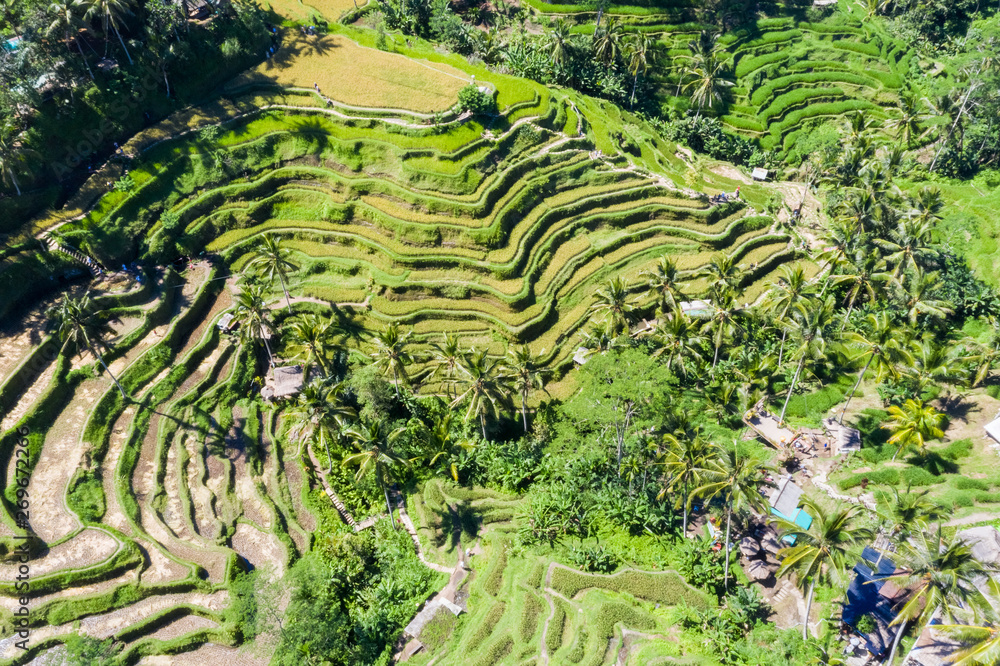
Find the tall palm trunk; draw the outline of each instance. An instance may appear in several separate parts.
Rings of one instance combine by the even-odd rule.
[[[779,367],[779,370],[782,364],[783,356],[783,352],[786,341],[787,335],[787,330],[784,330],[783,333],[779,349],[778,369]]]
[[[22,193],[20,189],[19,184],[12,168],[8,166],[7,171],[13,185],[14,185],[17,194],[19,197]]]
[[[725,542],[723,545],[725,552],[725,564],[724,581],[725,589],[728,593],[728,581],[730,562],[730,549],[732,506],[732,501],[731,498],[727,511],[727,521]]]
[[[788,405],[792,396],[800,374],[805,362],[806,356],[804,354],[797,368],[791,384],[784,404],[780,415],[779,420],[783,422]]]
[[[115,33],[118,38],[123,49],[124,50],[130,65],[133,65],[134,63],[125,44],[123,39],[120,34],[116,26],[113,26]]]
[[[400,399],[398,373],[395,363],[393,366],[394,386],[397,399]]]
[[[528,430],[528,426],[526,416],[526,400],[527,392],[525,391],[521,394],[522,400],[522,409],[521,407],[523,425],[525,434]]]
[[[83,51],[80,42],[78,38],[73,38],[73,40],[77,46],[82,59],[88,71],[88,74],[93,82],[95,78],[89,64]]]
[[[803,620],[803,639],[808,641],[809,618],[815,587],[815,579],[810,580],[810,582],[806,602],[805,614]]]
[[[849,321],[849,318],[853,311],[856,302],[857,292],[851,298],[849,303],[849,307],[845,314],[840,330],[843,331]]]
[[[96,357],[100,364],[111,378],[121,394],[123,399],[127,399],[127,395],[118,380],[110,370],[100,353],[90,344],[89,348],[92,354]]]
[[[286,304],[289,314],[293,313],[292,312],[289,293],[286,286],[284,277],[283,273],[279,271],[278,273],[279,277],[286,300]],[[169,96],[169,86],[168,88],[168,98]]]
[[[379,482],[383,490],[391,525],[393,526],[393,529],[398,531],[398,527],[393,516],[393,512],[388,493],[388,489],[383,476],[379,474]],[[381,470],[377,470],[378,474]]]
[[[860,373],[856,382],[850,393],[846,402],[840,418],[838,422],[842,425],[849,404],[857,390],[876,354],[872,353],[866,364]]]
[[[682,537],[686,538],[687,527],[688,523],[688,506],[687,481],[686,479],[683,485],[682,508],[683,515],[682,522]]]
[[[904,620],[901,624],[897,633],[894,639],[888,659],[884,662],[885,666],[891,666],[897,651],[899,643],[903,634],[905,631],[908,621]]]

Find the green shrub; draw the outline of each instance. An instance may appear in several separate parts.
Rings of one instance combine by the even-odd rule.
[[[511,636],[505,634],[492,643],[482,656],[475,662],[480,666],[494,666],[499,663],[510,654],[514,646],[514,642]]]
[[[550,655],[555,653],[562,645],[562,638],[564,630],[564,626],[567,618],[565,604],[560,598],[554,598],[555,610],[549,622],[546,635],[546,645],[549,651]]]
[[[106,511],[105,500],[101,480],[91,471],[81,473],[67,494],[66,500],[68,507],[78,515],[83,521],[88,522],[98,523]]]
[[[990,487],[989,483],[982,480],[970,478],[965,476],[956,476],[953,480],[954,487],[960,490],[974,490],[987,491]]]
[[[536,594],[529,592],[524,592],[525,599],[518,627],[521,641],[525,643],[530,643],[532,638],[537,630],[539,622],[543,609],[543,604]]]
[[[983,492],[982,491],[973,493],[973,498],[977,503],[988,504],[995,504],[1000,503],[1000,492]]]
[[[496,601],[489,609],[465,646],[473,651],[483,644],[490,636],[504,614],[505,604],[500,601]]]
[[[702,593],[689,586],[675,571],[655,572],[657,573],[632,570],[626,570],[610,576],[586,574],[563,568],[556,568],[552,575],[551,587],[570,599],[582,590],[590,587],[628,594],[649,601],[674,605],[683,603],[694,607],[705,608],[709,606],[708,598]]]
[[[866,480],[873,485],[889,485],[893,486],[899,484],[900,474],[896,469],[889,468],[887,469],[878,469],[867,472],[854,474],[840,481],[839,485],[841,489],[846,490],[861,485]]]
[[[499,594],[503,581],[504,572],[507,565],[507,544],[503,541],[498,541],[492,550],[494,556],[488,567],[483,579],[482,589],[495,598]]]
[[[923,468],[919,467],[910,467],[903,470],[900,475],[902,482],[914,486],[926,486],[941,483],[942,479]]]
[[[486,114],[494,112],[496,108],[495,100],[492,94],[481,90],[476,86],[471,84],[462,88],[458,94],[458,100],[459,108],[463,111],[468,111],[475,115]]]
[[[937,453],[941,456],[949,460],[955,461],[970,456],[973,450],[973,443],[971,439],[966,438],[949,443],[947,447],[938,450]]]

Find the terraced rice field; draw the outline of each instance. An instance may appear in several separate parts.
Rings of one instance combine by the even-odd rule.
[[[441,607],[416,637],[424,646],[407,664],[483,664],[512,663],[557,664],[643,664],[651,659],[680,655],[680,647],[673,639],[668,608],[680,604],[702,609],[715,601],[686,584],[676,572],[625,570],[611,576],[583,573],[534,555],[524,555],[511,548],[513,519],[523,501],[488,490],[461,488],[436,479],[428,482],[421,493],[410,498],[409,505],[426,555],[454,566],[456,549],[463,548],[473,552],[469,564],[474,573],[459,586],[455,597],[466,612],[456,618]],[[482,522],[462,520],[466,514],[473,514]]]
[[[27,376],[5,358],[0,393],[14,423],[27,431],[32,527],[47,544],[32,562],[37,595],[31,599],[32,652],[15,648],[10,615],[0,617],[0,658],[21,665],[57,647],[76,626],[93,637],[115,637],[133,662],[179,651],[220,663],[240,663],[232,627],[223,619],[231,576],[245,564],[285,566],[308,548],[321,511],[332,511],[307,462],[283,441],[279,411],[258,401],[254,356],[213,324],[233,306],[231,285],[263,233],[277,234],[292,251],[294,309],[335,314],[369,331],[395,321],[414,331],[418,349],[451,332],[500,354],[508,341],[529,343],[557,370],[567,370],[598,284],[613,276],[626,276],[641,298],[640,273],[667,253],[690,275],[718,252],[734,253],[756,281],[795,256],[785,236],[771,231],[771,220],[738,205],[710,208],[701,195],[688,189],[674,149],[633,116],[610,119],[601,103],[540,88],[499,86],[500,116],[480,121],[443,112],[437,125],[417,115],[387,110],[377,116],[343,106],[318,109],[310,92],[285,91],[279,108],[259,109],[276,100],[257,88],[234,93],[224,106],[240,112],[218,130],[189,132],[162,142],[162,132],[130,144],[143,153],[131,171],[136,188],[106,195],[75,226],[92,232],[106,265],[118,265],[143,253],[163,232],[157,220],[168,210],[183,220],[182,246],[217,254],[215,262],[195,261],[181,274],[165,269],[152,285],[97,284],[94,294],[122,320],[108,359],[130,397],[123,400],[106,374],[96,374],[90,357],[70,360],[36,352],[43,346],[11,336],[11,348],[39,359]],[[484,593],[495,601],[476,648],[484,658],[544,641],[552,655],[590,649],[623,635],[611,623],[583,630],[571,612],[577,603],[621,605],[619,600],[543,593],[544,566],[532,562],[532,590],[500,571]],[[6,492],[0,522],[4,534],[13,534],[17,432],[7,430],[0,440]],[[414,505],[429,557],[437,567],[453,567],[455,555],[436,541],[434,518]],[[518,499],[479,494],[465,499],[491,521],[509,521]],[[607,128],[625,122],[642,147],[639,155],[620,154]],[[533,609],[524,619],[506,622],[502,588]],[[564,605],[567,629],[542,630]],[[624,626],[656,629],[639,609]],[[352,341],[354,352],[368,352],[364,341]]]
[[[613,275],[627,277],[641,297],[641,273],[666,253],[674,256],[680,267],[691,274],[718,252],[731,253],[760,277],[793,257],[785,236],[769,231],[772,221],[739,205],[710,207],[701,194],[687,189],[673,149],[634,117],[609,119],[601,102],[535,89],[531,98],[510,101],[501,116],[486,123],[452,117],[435,129],[409,116],[379,119],[299,108],[297,113],[268,112],[229,123],[215,139],[214,159],[242,165],[240,178],[228,178],[206,164],[197,139],[189,137],[157,145],[146,153],[147,163],[132,172],[141,186],[112,212],[92,214],[86,225],[113,226],[128,218],[153,220],[157,211],[170,210],[182,217],[191,244],[219,254],[238,272],[263,233],[278,235],[293,253],[292,294],[315,304],[343,305],[369,331],[395,321],[415,331],[418,344],[434,343],[444,332],[455,332],[499,352],[505,342],[524,342],[545,353],[552,366],[565,369],[598,286]],[[621,154],[605,128],[626,122],[640,140],[640,155]],[[113,241],[104,247],[126,254],[136,249]],[[154,240],[160,229],[152,222],[142,230]],[[264,157],[265,168],[250,162],[250,155]]]
[[[730,130],[759,139],[762,147],[794,160],[808,155],[809,149],[797,145],[810,131],[859,109],[871,119],[884,121],[899,114],[896,108],[914,54],[903,41],[872,32],[847,14],[840,12],[817,23],[802,22],[790,17],[760,19],[752,27],[728,31],[716,40],[721,57],[731,57],[731,72],[736,84],[720,118]],[[628,31],[637,30],[654,37],[664,56],[654,71],[664,95],[673,96],[691,56],[688,43],[698,40],[701,30],[717,30],[696,22],[690,9],[682,3],[671,7],[619,4],[607,8],[605,15],[618,18]],[[542,15],[567,17],[580,23],[576,30],[593,33],[594,9],[578,5],[531,0],[529,4]]]

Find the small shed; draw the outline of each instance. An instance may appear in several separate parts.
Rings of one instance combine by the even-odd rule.
[[[841,424],[834,418],[827,418],[822,421],[823,426],[833,440],[834,449],[833,453],[851,452],[860,450],[861,446],[861,435],[859,430],[847,427]]]
[[[759,167],[752,170],[752,176],[753,180],[758,181],[766,181],[769,176],[769,170]]]
[[[265,385],[260,394],[267,400],[289,398],[298,394],[302,389],[304,381],[303,369],[300,365],[273,368],[271,375],[265,381]]]
[[[997,442],[1000,443],[1000,418],[999,418],[986,425],[984,428],[987,434]]]
[[[578,347],[573,356],[573,360],[575,364],[580,365],[584,365],[589,359],[590,350],[584,347]]]
[[[683,314],[695,318],[710,318],[713,312],[713,307],[711,301],[705,300],[696,300],[694,301],[685,301],[680,303],[680,308]]]
[[[785,475],[778,482],[769,499],[770,506],[779,512],[784,515],[792,515],[798,506],[803,490],[792,481],[790,475]]]
[[[217,325],[220,330],[224,333],[228,333],[233,330],[234,326],[235,314],[233,313],[226,313],[220,320]]]
[[[772,515],[791,523],[802,530],[808,530],[813,521],[813,517],[800,507],[796,508],[791,514],[785,514],[772,507],[771,510]],[[794,535],[786,535],[781,537],[781,540],[791,546],[795,546],[796,538]]]

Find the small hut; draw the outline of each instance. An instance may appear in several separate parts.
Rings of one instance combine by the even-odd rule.
[[[227,313],[222,317],[218,323],[218,327],[223,333],[227,333],[231,332],[234,328],[235,313]]]
[[[1000,418],[997,419],[986,425],[984,428],[987,434],[998,443],[1000,443]]]
[[[301,366],[296,365],[275,368],[265,382],[265,387],[260,391],[265,400],[279,400],[293,397],[301,391],[304,383],[304,374]]]
[[[680,303],[680,308],[683,314],[693,318],[708,318],[712,316],[713,312],[713,306],[711,301],[705,300],[696,300],[692,301],[685,301]]]

